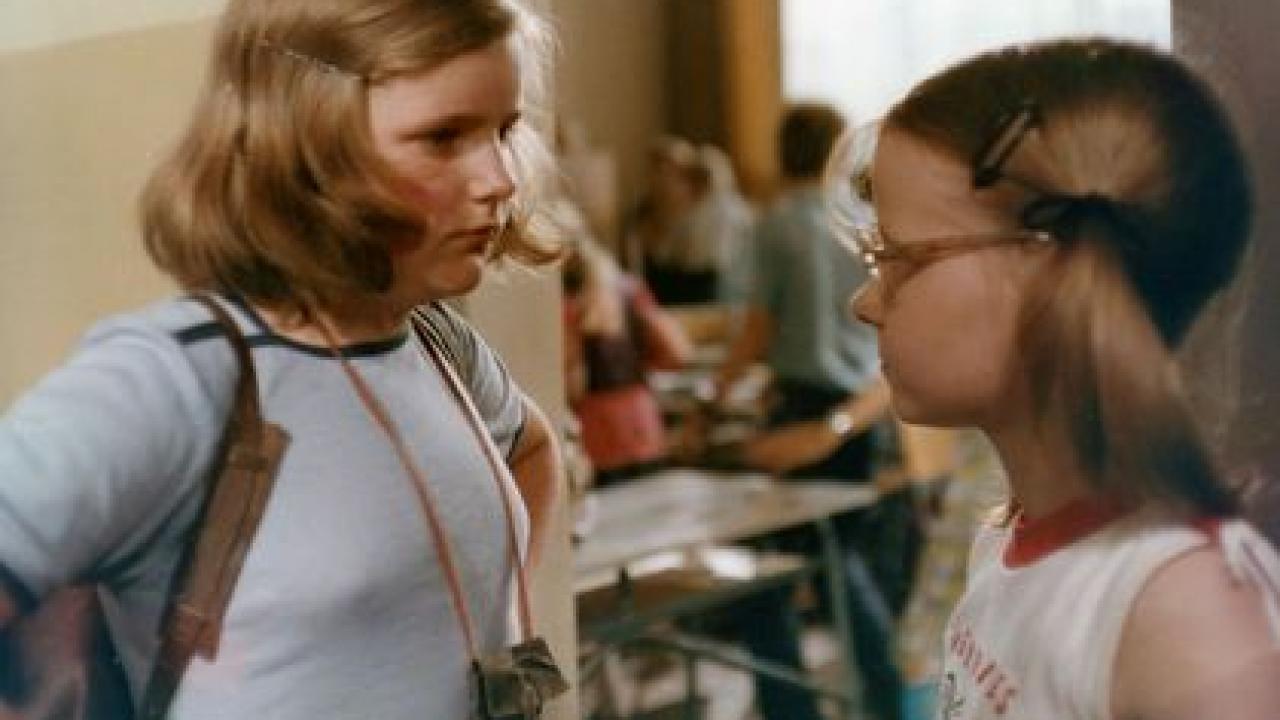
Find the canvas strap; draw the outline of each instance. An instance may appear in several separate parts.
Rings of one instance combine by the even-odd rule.
[[[278,425],[264,421],[260,406],[256,373],[249,348],[236,323],[215,299],[203,295],[193,297],[209,310],[231,344],[240,369],[232,411],[228,422],[221,464],[208,485],[206,498],[194,538],[180,567],[162,625],[160,649],[144,694],[140,717],[146,720],[158,720],[166,715],[180,680],[196,652],[209,660],[216,656],[224,616],[250,545],[259,524],[289,439],[287,432]]]

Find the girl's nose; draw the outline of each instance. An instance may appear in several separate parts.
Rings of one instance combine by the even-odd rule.
[[[499,202],[507,200],[514,194],[516,187],[510,168],[510,152],[502,142],[496,138],[478,150],[477,166],[474,182],[475,194],[479,200],[486,202]]]

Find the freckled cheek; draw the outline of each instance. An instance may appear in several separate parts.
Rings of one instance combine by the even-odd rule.
[[[952,367],[945,373],[950,379],[954,395],[953,400],[963,407],[978,413],[983,413],[1002,400],[1013,360],[1014,349],[1010,337],[998,323],[989,323],[984,327],[972,328],[966,333],[958,333],[950,337],[950,349],[940,353],[940,358]]]
[[[1001,384],[994,369],[979,356],[954,347],[950,353],[942,348],[934,348],[931,357],[928,352],[911,354],[886,370],[893,394],[894,408],[905,421],[925,424],[952,425],[970,424],[985,415],[992,402],[999,397]]]
[[[926,337],[911,335],[896,335],[882,335],[880,350],[883,364],[891,384],[903,387],[916,384],[920,377],[932,374],[932,366],[936,364],[940,349]]]
[[[880,336],[880,350],[890,381],[902,389],[914,388],[933,394],[950,383],[963,385],[983,374],[983,366],[990,364],[983,346],[983,333],[936,309],[928,314],[897,315],[888,319],[884,330]]]
[[[396,179],[394,187],[402,199],[425,213],[429,213],[431,209],[437,202],[438,194],[429,182],[403,175]]]
[[[918,360],[921,354],[927,355],[928,349],[935,344],[941,333],[930,315],[914,312],[914,308],[893,302],[884,313],[878,335],[882,358],[886,364],[896,364]]]
[[[388,250],[394,255],[401,256],[418,251],[431,240],[433,227],[440,227],[442,218],[439,208],[443,205],[439,191],[429,183],[403,176],[396,179],[393,189],[415,211],[421,227],[419,231],[403,231],[392,234],[387,239]]]

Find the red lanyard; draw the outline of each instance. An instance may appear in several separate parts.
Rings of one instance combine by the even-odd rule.
[[[425,474],[414,459],[396,425],[368,385],[338,348],[333,333],[325,322],[316,322],[318,327],[363,404],[390,442],[414,489],[449,586],[453,606],[472,659],[476,660],[481,657],[447,529],[438,513],[434,496]],[[515,487],[509,469],[502,459],[492,438],[484,427],[478,411],[453,367],[443,359],[434,343],[428,340],[429,334],[423,332],[414,334],[421,338],[420,347],[446,380],[451,392],[485,453],[498,494],[503,503],[508,538],[509,558],[515,570],[518,589],[519,618],[523,640],[532,639],[532,626],[526,569],[519,555],[512,505],[508,487]]]

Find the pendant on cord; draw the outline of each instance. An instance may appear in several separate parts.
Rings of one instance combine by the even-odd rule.
[[[471,669],[477,692],[477,719],[482,720],[535,720],[541,717],[545,703],[565,692],[569,686],[543,638],[535,637],[529,640],[516,644],[497,654],[473,661]]]

